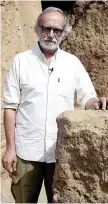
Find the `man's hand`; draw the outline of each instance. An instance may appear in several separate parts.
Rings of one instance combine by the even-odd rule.
[[[108,109],[108,98],[102,97],[98,99],[97,98],[93,98],[89,99],[87,103],[86,104],[85,108],[86,110],[91,109],[97,110],[101,109],[104,110]]]
[[[108,110],[108,98],[102,97],[99,99],[99,109],[106,110]]]
[[[17,161],[16,152],[14,150],[10,149],[8,151],[7,149],[3,156],[2,160],[2,164],[5,169],[10,173],[11,173],[15,171],[16,171],[16,167]]]

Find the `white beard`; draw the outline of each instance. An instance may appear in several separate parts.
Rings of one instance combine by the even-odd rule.
[[[57,48],[58,48],[60,43],[62,39],[60,38],[57,42],[56,38],[55,40],[45,39],[41,39],[39,40],[40,44],[40,46],[44,49],[52,52],[53,51],[57,50]]]

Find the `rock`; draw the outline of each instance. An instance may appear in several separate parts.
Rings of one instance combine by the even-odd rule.
[[[56,151],[56,160],[57,160],[54,178],[53,189],[54,195],[53,199],[55,203],[103,203],[108,202],[108,111],[104,111],[98,110],[100,111],[87,110],[89,111],[81,110],[75,111],[67,111],[61,114],[60,115],[57,120],[58,130],[58,135]]]

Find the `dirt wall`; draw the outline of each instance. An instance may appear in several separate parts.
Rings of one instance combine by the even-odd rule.
[[[62,47],[65,50],[76,55],[76,56],[80,58],[81,61],[89,73],[94,85],[97,92],[98,96],[108,96],[108,2],[106,1],[76,1],[76,2],[71,10],[70,14],[68,15],[70,19],[70,22],[73,27],[73,31],[67,39],[63,42]]]

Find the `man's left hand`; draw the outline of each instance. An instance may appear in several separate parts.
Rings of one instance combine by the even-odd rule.
[[[108,109],[108,98],[104,97],[100,97],[99,99],[95,98],[93,98],[89,99],[87,103],[86,104],[85,108],[86,110],[90,109],[99,110],[99,109],[106,110]]]

